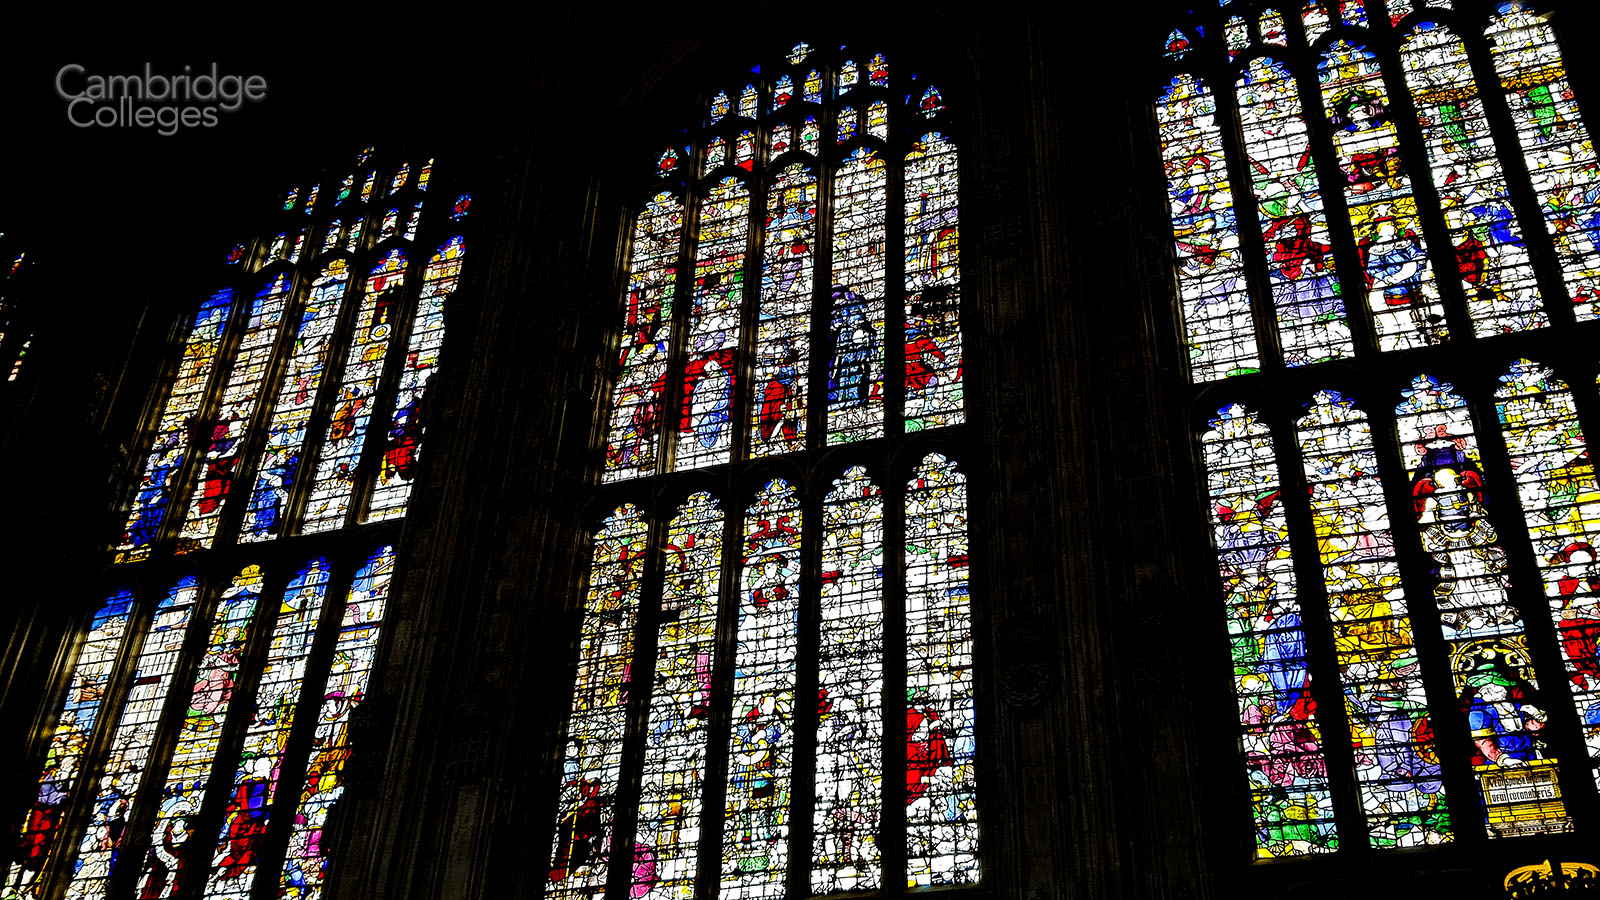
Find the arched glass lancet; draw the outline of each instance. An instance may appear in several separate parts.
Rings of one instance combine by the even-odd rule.
[[[583,897],[604,891],[608,860],[613,851],[612,828],[615,817],[634,643],[634,624],[643,587],[647,531],[641,511],[631,505],[620,507],[610,516],[596,539],[582,626],[582,645],[567,730],[567,751],[562,778],[560,808],[547,894],[553,897]]]
[[[881,884],[880,848],[877,835],[882,792],[883,596],[884,545],[882,492],[863,469],[855,466],[836,480],[824,501],[818,665],[817,797],[813,819],[812,890],[819,893],[875,889]]]
[[[960,451],[906,450],[921,466],[889,462],[909,444],[962,447],[966,417],[961,303],[958,136],[963,126],[951,96],[874,48],[822,52],[798,43],[779,65],[716,87],[686,148],[650,149],[646,193],[634,219],[597,487],[595,508],[635,510],[635,614],[608,617],[618,690],[603,708],[592,699],[594,614],[575,612],[578,663],[545,896],[777,898],[844,891],[883,891],[978,882],[975,710],[965,479],[955,464]],[[616,580],[615,517],[595,532],[588,593]],[[847,457],[813,481],[792,463],[846,443]],[[704,487],[749,464],[759,468],[726,495]]]

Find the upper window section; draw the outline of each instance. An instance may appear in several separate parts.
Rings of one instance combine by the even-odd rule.
[[[188,320],[177,374],[155,408],[154,432],[115,551],[117,562],[140,561],[165,550],[178,555],[403,516],[421,453],[427,386],[437,367],[445,307],[458,282],[467,244],[462,230],[470,196],[429,191],[432,160],[375,159],[369,149],[342,175],[286,192],[275,223],[258,240],[239,243],[221,261],[220,286]]]
[[[831,54],[798,44],[775,68],[759,67],[707,96],[702,126],[691,131],[687,145],[667,147],[658,157],[656,181],[635,220],[602,480],[612,481],[899,434],[964,421],[959,295],[958,155],[941,91],[911,74],[893,74],[885,54],[846,48]]]
[[[1437,345],[1600,318],[1600,167],[1548,24],[1522,4],[1351,2],[1300,5],[1233,2],[1198,14],[1167,38],[1168,74],[1156,104],[1168,188],[1184,328],[1192,378],[1197,381]]]

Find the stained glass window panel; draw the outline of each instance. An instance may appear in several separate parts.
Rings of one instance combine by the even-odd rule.
[[[683,225],[683,207],[670,193],[656,194],[636,221],[632,245],[633,261],[628,285],[620,351],[620,371],[612,396],[612,412],[603,478],[606,482],[653,472],[657,463],[661,417],[672,322],[672,296],[676,281],[680,237]]]
[[[1353,348],[1317,175],[1311,156],[1309,132],[1293,74],[1286,65],[1265,57],[1252,58],[1236,85],[1244,146],[1267,256],[1269,283],[1285,365],[1300,366],[1353,355]]]
[[[887,193],[887,167],[882,158],[868,148],[852,152],[834,177],[833,211],[832,314],[830,326],[833,346],[829,366],[828,399],[828,444],[835,444],[883,436],[883,414],[884,306]]]
[[[768,191],[763,272],[758,316],[755,382],[757,389],[750,442],[752,455],[763,455],[805,448],[809,346],[817,207],[816,178],[802,163],[781,169]]]
[[[400,249],[392,249],[367,278],[345,366],[328,426],[322,442],[301,530],[307,533],[336,529],[345,524],[366,433],[373,412],[388,348],[398,320],[405,281],[406,257]]]
[[[725,899],[783,897],[788,867],[790,787],[793,774],[795,671],[800,601],[801,537],[802,513],[795,489],[779,478],[768,483],[745,514],[739,579],[731,742],[729,748],[720,896]]]
[[[882,492],[858,466],[836,479],[824,502],[818,665],[818,717],[811,888],[816,893],[876,889],[882,881],[878,836],[883,790],[883,673],[884,647],[883,590],[884,539]]]
[[[184,577],[157,606],[135,665],[132,684],[121,711],[100,780],[99,791],[90,810],[89,823],[79,842],[79,852],[65,896],[72,898],[104,896],[111,868],[133,812],[133,805],[147,768],[162,713],[200,589],[196,577]]]
[[[1260,366],[1220,128],[1216,118],[1216,100],[1210,89],[1190,75],[1174,77],[1156,106],[1174,237],[1178,284],[1191,377],[1196,381],[1206,381],[1257,370]]]
[[[676,466],[680,469],[699,468],[728,461],[732,442],[732,408],[736,382],[736,360],[740,330],[740,313],[744,297],[744,263],[749,230],[749,192],[737,179],[729,177],[715,185],[701,207],[688,340],[688,360],[684,376],[682,411],[678,434]]]
[[[278,274],[253,299],[246,328],[222,393],[221,408],[210,428],[209,444],[203,458],[203,469],[193,490],[189,512],[180,533],[177,551],[181,553],[209,548],[215,536],[219,518],[238,470],[246,432],[260,397],[293,281],[287,274]]]
[[[289,581],[279,606],[265,665],[257,683],[254,705],[228,792],[220,834],[212,854],[210,875],[205,896],[209,898],[247,898],[255,881],[262,842],[266,834],[269,815],[274,811],[284,757],[306,673],[306,666],[320,618],[330,573],[328,561],[318,558],[303,568]]]
[[[904,428],[908,432],[957,424],[963,421],[962,350],[959,289],[960,282],[958,172],[956,148],[939,132],[924,134],[905,159],[905,279],[906,283]]]
[[[464,256],[464,239],[458,235],[437,249],[424,272],[421,293],[418,300],[388,431],[385,437],[380,461],[368,507],[367,520],[374,521],[403,516],[415,479],[425,425],[425,398],[429,382],[436,372],[444,334],[444,306],[458,285]]]
[[[925,457],[907,488],[905,510],[906,745],[906,861],[908,886],[963,884],[978,881],[974,700],[972,663],[973,641],[968,580],[967,481],[951,461],[938,453]]]
[[[630,504],[618,508],[606,521],[596,538],[582,625],[580,652],[567,733],[559,812],[548,877],[547,898],[594,897],[604,892],[627,716],[630,667],[634,661],[634,627],[645,570],[647,529],[641,512]]]
[[[1423,549],[1435,564],[1433,593],[1446,643],[1454,693],[1467,718],[1471,736],[1469,759],[1488,813],[1488,833],[1494,837],[1572,830],[1573,824],[1555,787],[1557,761],[1551,754],[1543,726],[1550,720],[1532,664],[1521,617],[1511,602],[1507,555],[1487,514],[1488,486],[1467,404],[1448,384],[1423,374],[1414,380],[1396,411],[1401,448],[1410,477],[1410,495]]]
[[[1378,348],[1385,351],[1415,348],[1443,341],[1449,335],[1416,201],[1400,151],[1394,123],[1388,113],[1389,101],[1377,56],[1366,48],[1336,40],[1323,55],[1318,71],[1325,110],[1334,135],[1334,148],[1343,178],[1351,225],[1364,262],[1365,295],[1376,328]]]

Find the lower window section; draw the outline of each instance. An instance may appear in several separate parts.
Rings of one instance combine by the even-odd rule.
[[[906,482],[885,486],[866,466],[850,467],[821,492],[775,477],[753,492],[741,516],[704,491],[659,514],[665,529],[650,528],[651,516],[631,502],[618,507],[596,533],[545,897],[690,898],[703,889],[720,898],[764,898],[978,882],[976,757],[965,477],[947,457],[929,453]],[[643,724],[644,734],[629,734],[630,721]],[[903,535],[904,554],[889,552]]]
[[[244,898],[259,892],[259,878],[278,876],[277,897],[319,898],[330,864],[322,834],[330,811],[343,793],[343,771],[352,751],[347,727],[369,686],[395,562],[393,546],[380,546],[368,555],[341,563],[318,557],[290,572],[250,564],[222,584],[208,585],[188,574],[159,596],[144,598],[127,589],[115,592],[93,620],[73,668],[66,700],[58,713],[36,799],[20,828],[20,853],[12,858],[0,897],[36,900],[132,894],[153,900],[178,896],[185,884],[198,879],[204,898]],[[117,675],[119,658],[130,671]]]

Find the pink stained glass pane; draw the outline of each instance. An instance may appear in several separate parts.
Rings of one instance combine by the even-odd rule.
[[[293,282],[289,275],[279,274],[253,299],[247,324],[222,394],[220,410],[216,419],[207,424],[210,432],[202,470],[192,493],[189,510],[179,535],[177,552],[182,553],[210,548],[214,540],[220,516],[240,466],[245,435],[259,401]]]
[[[817,191],[815,174],[798,162],[778,172],[768,190],[763,269],[757,327],[755,382],[757,394],[752,406],[751,455],[758,456],[804,449],[806,442],[810,323],[813,294],[814,249],[816,241]]]
[[[1480,337],[1541,327],[1548,323],[1528,252],[1515,217],[1500,158],[1477,91],[1464,44],[1446,28],[1423,26],[1402,45],[1401,59],[1429,157],[1430,171],[1453,243],[1458,270],[1475,334]]]
[[[253,709],[228,792],[220,834],[213,850],[205,898],[248,898],[258,871],[259,854],[270,816],[275,812],[282,765],[306,673],[306,666],[320,618],[330,573],[328,562],[320,557],[303,568],[289,581],[279,606],[264,669],[257,685]]]
[[[737,179],[728,177],[715,184],[701,206],[683,388],[683,400],[677,436],[676,468],[680,470],[706,467],[729,461],[733,430],[732,407],[736,389],[736,363],[740,336],[740,318],[745,292],[744,269],[749,229],[749,192]]]
[[[906,872],[908,887],[976,883],[981,875],[977,847],[975,700],[972,667],[973,637],[968,577],[967,480],[949,459],[937,453],[926,456],[907,488],[905,506],[905,625],[907,637],[905,729],[906,751]]]
[[[884,648],[883,591],[884,537],[882,492],[858,466],[843,473],[824,500],[818,667],[818,714],[811,889],[818,894],[879,888],[882,880],[878,834],[883,795],[883,670]]]
[[[194,835],[194,820],[200,815],[229,712],[262,587],[262,572],[259,566],[249,566],[236,576],[222,594],[213,612],[206,646],[193,678],[185,715],[180,726],[150,836],[150,846],[137,874],[139,896],[148,900],[164,900],[177,896],[182,887],[181,876],[190,876],[196,866],[182,864]],[[197,853],[206,853],[206,840],[202,836]]]
[[[1240,742],[1248,775],[1254,821],[1256,859],[1273,859],[1330,853],[1338,848],[1322,726],[1311,690],[1305,622],[1298,594],[1287,519],[1270,430],[1240,404],[1221,407],[1202,439],[1212,531],[1223,586],[1239,713]]]
[[[330,419],[317,456],[315,478],[311,486],[301,529],[307,534],[343,527],[359,470],[359,461],[396,322],[400,318],[405,279],[406,257],[400,249],[391,249],[384,260],[368,275],[349,350]]]
[[[673,295],[677,285],[679,248],[683,225],[683,207],[679,200],[667,192],[655,195],[635,223],[632,246],[632,260],[620,346],[619,374],[611,398],[612,408],[605,459],[604,481],[614,481],[655,472],[658,460],[668,352],[671,345]]]
[[[349,285],[348,263],[340,258],[329,263],[315,280],[299,317],[295,340],[282,379],[258,465],[255,482],[241,526],[240,542],[264,541],[282,534],[286,523],[290,493],[304,469],[303,463],[307,430],[332,351],[332,339]]]
[[[133,812],[133,806],[148,765],[157,730],[199,592],[198,580],[192,576],[182,579],[157,606],[136,660],[132,684],[120,713],[87,826],[79,842],[78,855],[65,896],[71,898],[104,897],[112,865]]]
[[[1491,51],[1546,226],[1553,239],[1562,274],[1579,322],[1600,318],[1600,163],[1590,131],[1586,128],[1550,26],[1525,9],[1522,3],[1507,3],[1486,31],[1492,42]]]
[[[165,517],[173,493],[178,487],[174,481],[189,454],[190,434],[189,424],[198,413],[213,370],[234,297],[233,290],[223,289],[205,300],[195,318],[185,344],[177,376],[161,411],[152,448],[147,457],[121,539],[116,546],[116,562],[131,562],[147,558]]]
[[[278,887],[279,900],[318,900],[322,895],[329,862],[321,839],[330,811],[344,794],[343,770],[352,751],[349,733],[351,718],[366,695],[371,680],[396,562],[393,546],[384,546],[375,551],[356,573],[347,596],[316,721],[305,781],[300,788]]]
[[[128,625],[134,597],[132,592],[125,589],[113,594],[93,617],[70,676],[66,699],[57,713],[36,794],[17,836],[16,849],[4,883],[7,895],[32,900],[40,896],[39,875],[55,852],[65,809],[73,795]]]
[[[904,429],[909,432],[958,424],[964,421],[963,346],[960,312],[960,255],[957,151],[954,145],[938,132],[930,132],[917,141],[905,161],[905,336]]]
[[[1585,726],[1584,740],[1593,765],[1600,764],[1600,627],[1600,523],[1600,485],[1571,390],[1551,369],[1525,359],[1517,361],[1501,378],[1502,386],[1495,394],[1497,411],[1515,479],[1515,486],[1552,618],[1558,633],[1570,691]]]
[[[1173,78],[1156,107],[1166,175],[1177,266],[1177,278],[1191,378],[1197,383],[1260,370],[1260,363],[1221,132],[1216,117],[1216,101],[1211,89],[1190,75]]]
[[[1412,349],[1442,342],[1449,336],[1417,205],[1389,111],[1390,103],[1377,56],[1365,48],[1340,40],[1329,46],[1318,67],[1323,102],[1333,134],[1335,151],[1345,190],[1350,220],[1363,268],[1364,293],[1381,351]]]
[[[648,528],[639,510],[630,504],[617,508],[596,536],[582,624],[571,712],[568,719],[559,806],[545,896],[551,898],[598,897],[604,893],[612,847],[612,831],[621,776],[621,752],[627,724],[628,700],[634,656],[634,629],[646,567]]]
[[[1294,76],[1286,65],[1266,57],[1252,58],[1236,86],[1243,141],[1265,247],[1273,309],[1285,363],[1289,366],[1307,365],[1353,355],[1353,347],[1330,238],[1328,221],[1310,151],[1310,136]]]
[[[1355,762],[1355,773],[1369,840],[1374,848],[1425,846],[1454,839],[1426,699],[1420,676],[1411,624],[1368,422],[1351,401],[1332,391],[1318,392],[1297,426],[1304,473],[1308,483],[1312,516],[1319,543],[1323,576]]]
[[[802,512],[794,487],[777,478],[761,489],[745,516],[738,593],[738,610],[726,803],[721,860],[721,899],[785,897],[786,893],[794,737],[795,672],[798,632]]]
[[[832,310],[830,328],[833,345],[829,362],[827,443],[831,445],[879,437],[884,434],[882,385],[884,364],[885,273],[887,192],[887,167],[882,158],[868,148],[852,152],[835,174],[833,196]]]
[[[715,662],[719,588],[722,572],[724,514],[709,493],[691,494],[668,525],[663,552],[665,568],[656,661],[641,776],[641,794],[630,898],[693,900],[698,879],[698,857],[709,747],[712,677]]]
[[[1511,601],[1508,559],[1486,509],[1490,494],[1470,413],[1449,384],[1425,375],[1417,377],[1396,410],[1400,446],[1410,478],[1410,495],[1423,549],[1435,564],[1433,596],[1446,642],[1454,694],[1468,720],[1472,743],[1464,748],[1488,814],[1485,824],[1490,837],[1502,837],[1570,831],[1574,826],[1556,787],[1557,762],[1546,739],[1545,726],[1549,719],[1529,653],[1522,618]]]
[[[405,514],[421,453],[421,443],[425,427],[426,394],[429,382],[436,372],[444,335],[446,303],[458,285],[464,256],[464,239],[458,235],[437,249],[426,268],[388,431],[385,436],[379,468],[368,504],[367,521],[376,521],[400,517]]]

